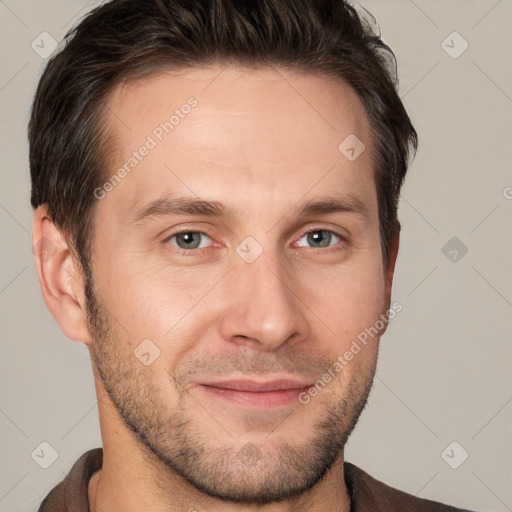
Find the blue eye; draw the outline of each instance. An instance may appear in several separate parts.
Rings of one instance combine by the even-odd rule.
[[[205,233],[200,231],[186,230],[170,235],[164,242],[174,246],[179,254],[185,256],[196,256],[211,248],[212,239]],[[312,250],[319,249],[324,253],[342,250],[338,246],[340,241],[346,240],[343,236],[331,230],[323,229],[314,229],[303,233],[298,242],[293,245],[296,247],[303,247]],[[300,243],[301,239],[306,239],[306,246]]]
[[[313,248],[323,248],[332,247],[331,243],[333,240],[333,235],[341,241],[343,238],[338,234],[333,231],[329,230],[313,230],[305,233],[301,236],[300,240],[306,237],[309,244],[319,244],[317,245],[313,245]],[[336,240],[333,241],[336,243]]]
[[[171,236],[166,240],[173,245],[185,251],[196,249],[200,249],[205,248],[205,244],[201,244],[201,237],[211,240],[205,233],[198,231],[182,231]],[[177,243],[172,243],[173,239],[175,239]]]

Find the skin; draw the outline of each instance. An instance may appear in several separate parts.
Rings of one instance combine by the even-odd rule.
[[[392,242],[388,267],[384,269],[379,238],[378,209],[372,166],[372,152],[367,115],[355,93],[347,84],[317,75],[296,74],[288,70],[209,67],[170,73],[155,73],[138,82],[119,85],[109,99],[106,120],[113,143],[108,175],[115,173],[156,128],[193,95],[198,105],[96,205],[92,265],[94,281],[86,283],[64,237],[50,220],[44,205],[35,210],[33,243],[44,237],[55,246],[52,258],[35,257],[44,300],[65,334],[89,347],[95,379],[104,452],[103,468],[92,477],[89,487],[90,510],[157,511],[350,511],[350,499],[344,483],[343,447],[367,400],[375,371],[380,335],[373,338],[306,406],[296,401],[282,407],[253,410],[211,395],[199,382],[247,377],[261,381],[288,377],[314,384],[350,347],[357,335],[372,325],[389,309],[394,266],[398,249],[398,235]],[[134,214],[168,193],[221,202],[235,210],[231,218],[201,215],[156,215],[133,223]],[[351,194],[367,206],[368,216],[348,211],[299,217],[300,209],[309,201],[331,195],[341,198]],[[349,161],[337,147],[350,134],[356,134],[367,148],[355,161]],[[147,367],[133,353],[145,338],[161,351]],[[263,251],[249,264],[235,250],[250,235]],[[179,230],[205,233],[186,238],[172,237]],[[93,290],[93,299],[86,302],[86,286]]]

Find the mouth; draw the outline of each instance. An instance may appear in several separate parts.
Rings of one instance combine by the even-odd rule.
[[[268,381],[259,381],[244,379],[233,380],[214,382],[200,383],[199,388],[211,398],[217,399],[231,404],[240,407],[262,409],[269,409],[289,406],[298,401],[299,394],[310,388],[311,384],[295,380],[287,379],[283,379]]]

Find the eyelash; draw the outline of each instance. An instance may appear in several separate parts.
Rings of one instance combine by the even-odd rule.
[[[342,242],[346,241],[346,238],[340,233],[331,229],[315,228],[302,232],[298,239],[299,240],[308,234],[322,231],[336,235],[340,238],[340,242],[339,242],[333,246],[329,246],[324,248],[307,247],[301,249],[310,249],[306,252],[315,251],[320,251],[324,253],[331,253],[340,251],[341,249],[338,245]],[[211,247],[191,249],[185,250],[173,245],[174,250],[180,255],[188,257],[189,256],[195,256],[200,255],[205,251],[211,249]],[[205,235],[213,241],[209,235],[203,231],[195,230],[186,229],[175,232],[166,238],[163,243],[167,244],[176,236],[180,234],[187,233],[201,234]]]

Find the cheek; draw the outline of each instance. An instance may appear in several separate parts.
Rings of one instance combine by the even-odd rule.
[[[143,264],[131,256],[123,261],[119,257],[117,265],[110,265],[109,271],[103,270],[96,280],[98,288],[109,312],[115,321],[128,344],[134,347],[148,338],[162,351],[160,361],[173,359],[190,349],[190,345],[206,327],[213,317],[202,314],[212,306],[208,304],[208,292],[222,276],[223,272],[218,275],[214,272],[199,269],[195,270],[174,269],[169,265],[165,265],[160,262],[152,262],[150,258]]]
[[[330,328],[326,330],[331,338],[331,347],[334,345],[342,349],[363,331],[375,324],[381,314],[384,302],[385,286],[381,265],[375,259],[371,264],[363,265],[349,265],[324,272],[317,271],[303,274],[301,300]]]
[[[186,339],[197,340],[206,335],[206,331],[212,331],[216,322],[228,308],[237,306],[229,298],[232,294],[230,279],[222,281],[229,265],[201,265],[177,268],[165,262],[163,258],[133,252],[118,255],[113,251],[104,251],[105,259],[98,267],[102,272],[95,280],[110,313],[130,336],[130,345],[149,338],[175,356],[191,348]],[[342,354],[360,332],[374,324],[382,311],[384,284],[379,248],[369,245],[341,264],[299,264],[290,267],[284,279],[300,300],[290,297],[303,315],[309,319],[320,350]],[[243,293],[239,292],[238,297],[243,301]],[[178,338],[181,343],[173,343]]]
[[[322,281],[323,293],[316,306],[311,308],[318,312],[329,328],[324,329],[325,337],[317,342],[322,345],[322,350],[332,362],[329,371],[333,379],[329,389],[329,394],[335,397],[346,395],[348,388],[353,388],[354,397],[363,393],[365,387],[373,375],[378,353],[380,334],[378,327],[380,326],[385,286],[383,280],[378,278],[378,272],[373,279],[366,273],[346,271],[339,274],[337,279],[326,279]]]

